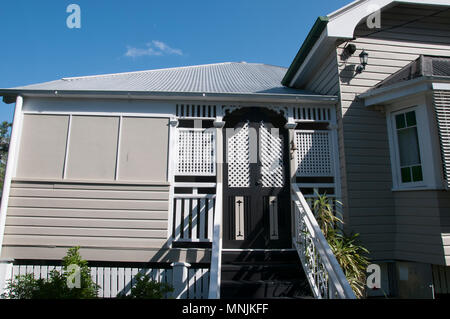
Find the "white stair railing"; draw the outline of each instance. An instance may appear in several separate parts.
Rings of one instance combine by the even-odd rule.
[[[315,298],[320,299],[357,299],[346,277],[323,234],[315,217],[303,195],[297,185],[292,185],[292,190],[295,213],[295,235],[293,241],[298,253],[304,270]]]
[[[222,184],[218,182],[216,190],[216,195],[215,210],[213,232],[213,238],[211,258],[210,279],[208,299],[220,299],[220,287],[221,275],[222,241],[221,227],[222,219]]]

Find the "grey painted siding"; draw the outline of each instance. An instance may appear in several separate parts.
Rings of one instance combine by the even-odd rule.
[[[22,135],[20,144],[20,148],[17,166],[17,177],[40,178],[51,178],[55,179],[62,178],[65,155],[69,116],[67,115],[33,115],[28,114],[24,115]]]
[[[306,89],[318,93],[328,95],[337,95],[339,91],[339,85],[337,69],[337,56],[335,51],[332,51],[324,62],[318,70],[313,74],[311,78],[306,85]]]
[[[73,115],[69,121],[69,115],[25,114],[18,158],[18,164],[16,177],[23,178],[79,181],[80,180],[96,182],[100,181],[109,182],[116,180],[126,182],[166,182],[168,177],[168,151],[169,135],[168,118],[136,117],[124,117],[120,127],[120,116],[109,116]]]
[[[6,222],[5,234],[2,253],[2,258],[28,259],[53,259],[63,257],[68,247],[81,246],[84,258],[91,260],[108,261],[126,261],[141,262],[166,260],[176,261],[183,256],[180,251],[171,251],[165,247],[168,235],[168,207],[169,185],[95,184],[13,181]],[[205,251],[200,251],[195,259],[205,259]]]
[[[445,264],[443,240],[441,234],[441,204],[439,198],[446,192],[436,191],[409,191],[407,192],[395,192],[395,209],[397,226],[396,227],[396,258],[402,260],[407,260],[421,262],[425,261],[432,264],[441,265]]]
[[[442,239],[444,249],[446,265],[450,267],[450,196],[447,192],[443,191],[438,193],[438,199],[440,211],[440,219]]]
[[[116,157],[118,145],[119,125],[119,117],[113,117],[77,116],[73,116],[71,124],[69,141],[68,146],[68,155],[66,171],[66,175],[68,179],[105,180],[114,180],[116,168]]]
[[[119,180],[138,181],[152,180],[153,181],[167,181],[168,142],[169,134],[167,118],[139,118],[123,117],[121,143],[119,158]]]
[[[391,192],[392,182],[386,121],[385,115],[378,111],[366,109],[356,97],[419,57],[420,54],[450,56],[450,12],[442,13],[432,17],[424,17],[443,9],[414,8],[410,6],[402,5],[390,9],[382,13],[382,27],[389,30],[381,31],[368,30],[364,21],[355,32],[355,40],[351,41],[357,48],[357,52],[345,62],[340,58],[346,43],[339,44],[337,49],[339,68],[342,120],[343,128],[340,135],[341,153],[345,154],[344,161],[341,165],[343,178],[342,183],[346,222],[348,229],[359,233],[374,259],[388,259],[401,258],[426,262],[438,261],[436,248],[434,244],[439,242],[439,223],[436,218],[426,221],[432,224],[423,228],[417,227],[413,224],[422,221],[421,217],[414,217],[418,212],[438,214],[435,198],[421,201],[413,200],[417,194],[413,192],[397,193]],[[362,74],[354,74],[359,61],[359,53],[363,50],[369,53],[369,63]],[[416,242],[421,235],[429,236],[429,244]],[[397,28],[393,27],[419,18],[424,19]],[[407,198],[411,198],[417,206],[410,210]]]

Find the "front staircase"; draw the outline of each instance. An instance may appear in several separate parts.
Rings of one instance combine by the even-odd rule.
[[[314,298],[301,265],[297,252],[289,250],[287,251],[222,251],[222,258],[220,294],[222,299],[251,299],[256,298],[261,299],[265,298],[276,299],[305,298]]]

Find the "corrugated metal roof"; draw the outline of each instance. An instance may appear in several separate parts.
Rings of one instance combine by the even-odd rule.
[[[281,81],[287,70],[283,67],[255,63],[235,62],[162,69],[133,72],[69,78],[14,88],[16,90],[32,90],[41,91],[45,90],[74,91],[122,91],[145,92],[214,93],[267,94],[284,94],[288,95],[297,94],[315,94],[310,92],[287,88],[281,85]]]
[[[402,82],[408,81],[420,77],[450,77],[450,58],[446,57],[442,57],[428,56],[421,55],[420,57],[403,68],[390,76],[375,86],[373,90],[385,87]]]

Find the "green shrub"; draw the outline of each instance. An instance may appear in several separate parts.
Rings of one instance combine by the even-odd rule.
[[[318,195],[318,198],[314,201],[313,208],[320,227],[336,258],[344,272],[351,287],[358,298],[362,298],[364,296],[366,280],[366,268],[369,262],[366,256],[370,252],[358,241],[359,234],[346,234],[341,231],[341,227],[344,223],[340,218],[336,217],[336,212],[332,207],[330,199],[325,195]]]
[[[54,270],[50,272],[49,279],[35,279],[32,274],[17,276],[14,281],[10,281],[6,288],[6,293],[2,295],[2,298],[13,299],[89,299],[97,297],[99,287],[92,281],[87,262],[81,258],[79,251],[79,247],[74,247],[69,249],[67,254],[63,259],[63,263],[62,272]],[[70,280],[74,278],[75,269],[70,270],[70,265],[78,265],[80,272],[80,288],[75,287],[70,288],[68,284]],[[73,279],[72,283],[76,283]]]
[[[149,275],[144,275],[140,273],[135,276],[133,287],[132,285],[130,294],[126,296],[122,294],[118,296],[118,298],[133,299],[160,299],[164,298],[166,294],[174,291],[173,287],[165,283],[160,283],[153,281]]]

